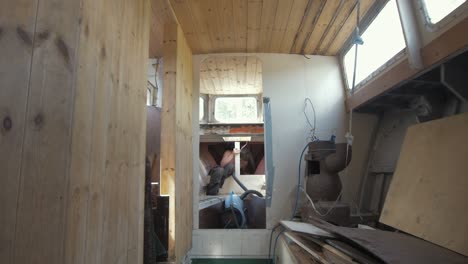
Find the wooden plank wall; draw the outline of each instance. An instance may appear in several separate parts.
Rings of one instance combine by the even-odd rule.
[[[468,165],[467,161],[468,153],[468,113],[420,124],[408,128],[396,170],[386,198],[380,221],[386,224],[464,255],[468,257],[468,207],[466,202],[468,198]]]
[[[164,30],[163,56],[164,60],[163,70],[164,70],[161,124],[161,166],[161,194],[170,195],[169,226],[169,256],[179,263],[192,246],[192,181],[193,159],[192,136],[192,53],[178,24],[166,24]]]
[[[45,0],[41,1],[7,0],[0,3],[0,213],[0,263],[142,263],[143,237],[143,210],[145,133],[146,71],[149,37],[149,1],[101,0]]]

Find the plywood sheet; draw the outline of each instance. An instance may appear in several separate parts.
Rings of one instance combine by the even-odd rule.
[[[412,126],[407,131],[398,163],[384,206],[380,221],[386,224],[462,254],[468,256],[468,144],[468,113]]]
[[[457,264],[468,263],[468,258],[462,255],[445,248],[423,240],[413,236],[401,233],[377,230],[371,230],[336,226],[315,217],[314,225],[322,229],[334,234],[342,240],[349,244],[366,251],[386,263],[413,264],[437,263],[452,264]]]
[[[301,233],[315,236],[320,237],[332,238],[336,237],[334,235],[315,226],[311,224],[301,222],[285,221],[281,221],[281,224],[288,229],[292,231]]]

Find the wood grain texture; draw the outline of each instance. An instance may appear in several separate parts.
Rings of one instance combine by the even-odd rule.
[[[3,1],[0,5],[0,57],[12,58],[7,65],[0,62],[0,106],[3,120],[6,112],[13,126],[0,133],[0,171],[7,171],[7,177],[0,177],[0,186],[12,189],[1,192],[0,263],[142,263],[143,213],[145,129],[146,76],[149,36],[149,4],[148,0],[126,1],[100,1],[44,0],[37,5],[27,1]],[[3,164],[13,152],[17,163]],[[15,131],[15,138],[9,133]],[[16,145],[17,150],[9,149]]]
[[[200,93],[205,94],[214,94],[212,95],[223,94],[233,95],[240,94],[258,94],[262,93],[262,63],[257,57],[251,56],[216,56],[205,59],[200,66]]]
[[[356,15],[356,0],[219,0],[152,0],[153,5],[151,56],[161,56],[160,49],[162,41],[162,28],[165,23],[174,22],[172,11],[180,25],[186,39],[194,54],[237,52],[250,52],[337,55],[343,45],[355,28],[356,20],[351,17]],[[362,0],[361,14],[365,15],[375,0]]]
[[[192,196],[192,156],[193,152],[192,145],[192,53],[178,24],[166,24],[165,28],[163,52],[164,56],[164,88],[161,121],[161,141],[165,143],[161,145],[161,193],[170,196],[169,205],[169,257],[179,264],[192,246],[192,200],[186,198]]]
[[[170,4],[168,0],[149,0],[151,4],[150,25],[150,33],[149,56],[151,58],[158,58],[162,57],[163,53],[164,25],[167,23],[174,23],[177,21],[174,15],[173,9]],[[179,7],[175,3],[174,8]]]
[[[455,116],[412,126],[407,131],[398,163],[384,206],[380,221],[384,223],[464,255],[468,257],[468,220],[467,205],[468,195],[466,191],[468,187],[468,164],[465,160],[468,156],[468,114],[461,114]]]
[[[17,0],[1,1],[0,8],[0,125],[0,210],[1,214],[0,221],[0,263],[12,263],[15,245],[15,234],[17,218],[17,208],[23,153],[23,141],[26,124],[25,120],[28,100],[30,72],[33,48],[32,44],[35,28],[35,18],[37,11],[37,1]]]

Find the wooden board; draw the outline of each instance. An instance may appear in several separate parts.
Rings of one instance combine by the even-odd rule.
[[[380,221],[394,227],[462,254],[468,257],[468,204],[468,164],[467,160],[468,154],[468,113],[412,126],[408,128],[400,155],[397,167],[386,198]]]
[[[178,21],[184,33],[186,39],[194,54],[237,52],[244,52],[285,53],[300,54],[307,53],[316,54],[337,55],[343,45],[353,31],[356,25],[356,0],[296,0],[292,1],[272,0],[152,0],[151,56],[161,56],[162,38],[162,29],[164,24]],[[361,0],[361,18],[367,13],[376,0]]]
[[[169,257],[175,259],[175,263],[180,263],[192,245],[192,224],[193,220],[192,209],[192,171],[193,167],[192,130],[192,53],[178,24],[166,24],[165,29],[165,36],[163,53],[164,63],[163,67],[164,77],[161,123],[161,146],[161,193],[170,196],[169,207]]]
[[[23,140],[26,123],[25,119],[28,100],[30,74],[32,55],[32,40],[34,33],[35,19],[38,1],[20,0],[9,0],[0,2],[0,132],[0,210],[1,214],[0,221],[0,263],[12,263],[12,252],[15,246],[15,234],[17,215],[17,207],[23,152]]]
[[[306,223],[301,222],[285,221],[281,221],[280,223],[285,227],[292,231],[311,235],[318,237],[334,238],[335,236],[329,232],[323,230],[313,225]]]
[[[336,226],[315,217],[314,225],[318,227],[334,234],[341,240],[346,242],[355,247],[368,252],[385,263],[415,264],[416,263],[446,263],[457,264],[468,263],[468,258],[460,254],[410,235],[401,233],[377,230],[371,230]]]
[[[312,238],[306,238],[296,233],[291,232],[287,232],[283,234],[311,255],[315,259],[321,263],[328,264],[334,263],[337,264],[352,264],[356,263],[348,256],[336,249],[326,244],[319,240]]]
[[[0,7],[0,110],[3,128],[0,132],[0,189],[0,205],[0,263],[142,263],[143,247],[143,204],[145,132],[146,73],[149,37],[149,2],[145,0],[127,1],[123,0],[81,1],[44,0],[40,1],[1,1]],[[3,122],[7,116],[11,122]]]

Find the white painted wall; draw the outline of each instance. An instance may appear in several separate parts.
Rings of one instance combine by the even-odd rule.
[[[336,57],[312,56],[308,59],[300,55],[278,54],[247,54],[259,57],[263,63],[263,86],[264,96],[270,97],[272,113],[273,137],[273,155],[275,170],[275,176],[272,207],[267,209],[267,228],[271,228],[282,219],[288,219],[292,212],[294,196],[297,184],[298,165],[300,153],[307,142],[308,128],[303,112],[305,98],[309,97],[315,105],[317,120],[317,136],[321,139],[330,139],[331,133],[336,132],[337,142],[344,142],[344,135],[347,130],[347,116],[344,103],[345,95],[341,77],[340,68]],[[216,256],[223,255],[246,256],[264,256],[268,254],[268,248],[269,230],[198,230],[198,191],[194,190],[194,229],[192,255],[199,256]],[[215,54],[211,55],[193,55],[194,96],[193,107],[193,114],[194,138],[193,143],[194,153],[199,153],[198,121],[198,108],[199,74],[200,62],[209,56],[243,55],[241,54]],[[198,156],[194,154],[193,187],[198,186]]]

